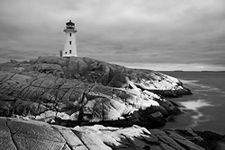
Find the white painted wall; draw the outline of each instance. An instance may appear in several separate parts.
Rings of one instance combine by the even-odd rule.
[[[65,31],[66,35],[64,47],[64,49],[62,53],[62,57],[69,57],[73,56],[77,57],[77,51],[76,36],[76,31],[75,31],[71,29],[66,29]],[[71,37],[70,35],[71,32]],[[71,40],[71,45],[70,43]],[[70,52],[71,49],[71,54]]]

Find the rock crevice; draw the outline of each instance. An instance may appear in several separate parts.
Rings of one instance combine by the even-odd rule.
[[[129,126],[136,124],[143,126],[153,127],[165,124],[167,117],[180,113],[179,109],[175,103],[165,99],[164,96],[174,97],[190,93],[187,89],[183,87],[180,81],[172,77],[156,72],[150,70],[132,69],[88,58],[70,57],[72,58],[44,57],[40,57],[36,60],[13,63],[8,63],[0,65],[0,79],[1,83],[0,94],[1,101],[0,112],[1,116],[10,116],[17,115],[34,119],[67,126],[80,124],[93,124],[97,123],[106,125],[113,122],[119,126],[123,123]],[[17,69],[18,67],[24,69]]]
[[[138,69],[133,69],[88,58],[75,57],[63,58],[50,56],[48,57],[40,57],[34,60],[21,62],[14,61],[0,65],[0,116],[5,116],[0,118],[0,149],[15,149],[19,150],[26,149],[34,149],[39,150],[43,149],[66,150],[80,149],[89,150],[93,150],[97,149],[101,150],[130,149],[149,149],[166,150],[191,149],[195,150],[208,149],[214,149],[220,146],[224,149],[224,135],[219,135],[215,133],[187,130],[153,129],[164,125],[169,117],[179,114],[181,111],[176,103],[166,98],[169,97],[177,97],[191,93],[191,91],[183,86],[182,82],[175,78],[161,73],[150,70]]]
[[[211,132],[207,132],[208,135],[214,135],[210,137],[206,137],[206,132],[202,132],[191,130],[176,130],[166,129],[162,130],[156,129],[152,129],[148,130],[145,128],[135,125],[131,127],[125,128],[105,127],[101,125],[87,126],[77,126],[74,128],[68,128],[60,126],[52,125],[36,121],[26,121],[18,119],[13,118],[7,119],[9,118],[0,117],[0,122],[4,123],[8,122],[10,128],[14,134],[15,137],[14,142],[18,144],[17,150],[30,149],[43,150],[41,149],[58,150],[64,149],[71,150],[79,149],[90,150],[97,150],[132,149],[142,149],[173,150],[184,150],[188,149],[195,150],[205,150],[203,149],[211,150],[219,148],[224,149],[220,146],[224,143],[224,135],[220,135]],[[11,138],[11,134],[4,134],[4,138],[1,133],[0,137],[0,141]],[[7,143],[0,143],[0,149],[4,149]],[[0,133],[7,131],[1,127],[0,129]],[[208,147],[209,144],[212,147]]]

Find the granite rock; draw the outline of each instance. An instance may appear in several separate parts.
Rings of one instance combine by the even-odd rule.
[[[123,126],[130,126],[134,124],[149,127],[154,127],[164,125],[166,121],[167,117],[181,113],[178,107],[174,102],[164,99],[167,97],[174,97],[186,94],[190,94],[189,90],[185,88],[179,80],[161,73],[149,70],[132,69],[117,65],[95,60],[90,58],[73,57],[67,58],[49,56],[47,57],[40,57],[35,60],[20,62],[11,62],[0,65],[0,116],[12,116],[16,115],[25,118],[39,120],[55,124],[59,124],[68,126],[93,124],[98,123],[106,125]]]
[[[174,150],[188,150],[186,149],[195,150],[216,150],[223,149],[225,144],[224,140],[224,136],[214,133],[214,140],[211,140],[205,136],[201,135],[205,133],[189,130],[178,130],[180,131],[166,129],[162,130],[154,129],[148,130],[145,128],[135,125],[131,127],[123,128],[109,127],[105,127],[101,125],[87,126],[77,126],[73,128],[68,128],[60,126],[47,124],[47,123],[35,121],[25,121],[20,119],[0,117],[0,143],[0,149],[21,150],[28,150],[32,149],[39,150],[47,149],[52,150],[73,150],[77,149],[82,150],[121,150],[119,149],[128,150]],[[214,146],[209,147],[203,144],[204,142],[209,144]]]

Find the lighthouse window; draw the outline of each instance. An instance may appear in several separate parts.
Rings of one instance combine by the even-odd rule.
[[[72,36],[71,32],[69,35]]]
[[[72,42],[73,41],[69,41],[70,46]]]
[[[69,50],[70,54],[72,53],[72,50]]]

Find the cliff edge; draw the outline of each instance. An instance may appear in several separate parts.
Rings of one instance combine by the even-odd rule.
[[[17,115],[31,119],[39,120],[55,124],[62,124],[68,126],[83,125],[99,123],[104,125],[117,126],[130,126],[134,124],[149,127],[157,127],[165,124],[166,120],[169,116],[178,114],[180,111],[177,104],[164,98],[169,97],[176,97],[186,94],[190,94],[190,90],[186,89],[178,79],[155,71],[139,69],[132,69],[117,65],[95,60],[90,58],[71,57],[67,58],[54,57],[40,57],[34,60],[19,62],[13,61],[0,65],[0,82],[1,86],[0,91],[0,116],[10,116]]]
[[[154,129],[164,125],[169,117],[180,113],[179,105],[172,101],[167,99],[167,97],[178,97],[184,95],[191,94],[191,91],[183,86],[182,82],[175,78],[152,70],[133,69],[88,58],[74,57],[66,58],[52,57],[40,57],[33,60],[20,62],[14,61],[2,64],[0,64],[0,117],[0,138],[0,149],[35,149],[40,150],[44,149],[61,150],[65,150],[82,149],[86,150],[105,149],[113,150],[117,149],[170,150],[201,150],[205,149],[210,150],[216,149],[221,150],[225,148],[225,136],[206,131],[202,132],[190,130]]]

